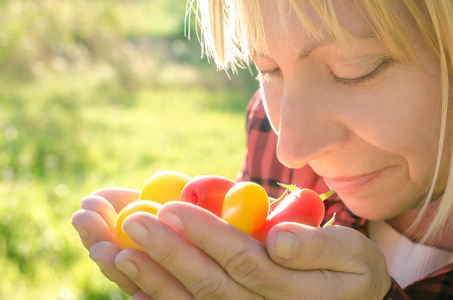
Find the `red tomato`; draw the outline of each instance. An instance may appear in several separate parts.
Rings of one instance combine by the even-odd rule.
[[[186,184],[181,193],[181,201],[192,203],[203,208],[208,210],[216,215],[220,217],[221,215],[224,198],[227,193],[236,183],[236,182],[225,177],[216,175],[202,175],[193,178]]]
[[[320,226],[325,214],[325,206],[320,196],[315,191],[308,189],[298,189],[300,190],[290,192],[269,215],[263,225],[251,235],[255,238],[264,243],[266,239],[268,231],[275,225],[282,222],[294,222],[316,227]]]

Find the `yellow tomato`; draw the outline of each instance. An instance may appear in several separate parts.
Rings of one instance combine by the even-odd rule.
[[[158,210],[161,206],[161,204],[152,201],[144,200],[140,200],[133,202],[128,205],[121,210],[116,219],[114,227],[115,227],[115,234],[117,238],[118,246],[122,249],[132,248],[137,250],[146,251],[136,243],[130,238],[126,235],[122,229],[122,225],[125,218],[135,212],[145,212],[150,213],[156,215]]]
[[[148,179],[144,185],[142,189],[141,193],[139,197],[140,200],[148,200],[163,204],[170,201],[179,201],[180,199],[181,192],[184,187],[191,178],[191,177],[185,174],[173,171],[159,171]]]
[[[256,230],[263,225],[267,217],[269,210],[269,200],[266,191],[258,184],[251,182],[241,182],[232,187],[228,192],[225,197],[222,210],[222,219],[235,226],[250,235]]]

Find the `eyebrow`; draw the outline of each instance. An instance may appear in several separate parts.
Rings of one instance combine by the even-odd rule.
[[[328,40],[326,41],[318,42],[313,45],[311,45],[305,49],[304,49],[300,51],[298,56],[300,60],[304,60],[308,58],[314,51],[320,48],[326,46],[331,45],[335,42],[332,40]]]
[[[300,60],[304,60],[308,58],[313,52],[319,48],[330,45],[334,44],[336,42],[332,39],[327,39],[329,40],[324,40],[316,43],[307,47],[307,48],[300,51],[298,56]],[[371,32],[364,32],[364,33],[356,35],[354,36],[359,40],[366,40],[376,38],[375,34]]]
[[[300,60],[304,60],[308,58],[313,52],[319,48],[330,45],[334,44],[336,42],[332,39],[327,39],[315,43],[311,45],[300,51],[298,56]],[[359,40],[366,40],[376,38],[376,35],[372,32],[363,32],[365,33],[355,35],[355,37]],[[251,51],[251,56],[253,56],[263,58],[269,58],[268,56],[263,53],[256,51]]]

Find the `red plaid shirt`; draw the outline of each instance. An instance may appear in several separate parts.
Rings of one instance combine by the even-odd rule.
[[[255,182],[263,186],[271,197],[278,198],[285,190],[276,183],[294,184],[300,187],[312,189],[319,193],[327,192],[328,188],[321,177],[315,174],[309,166],[298,169],[288,169],[277,160],[276,153],[277,136],[272,130],[266,116],[259,92],[257,92],[251,100],[247,109],[247,151],[241,172],[238,176],[238,180]],[[403,289],[392,278],[392,286],[384,299],[392,300],[407,299],[453,299],[453,264],[449,264],[443,268],[415,282]],[[352,215],[336,195],[325,201],[326,213],[325,222],[331,218],[334,212],[336,212],[335,224],[351,227],[367,234],[367,220]]]

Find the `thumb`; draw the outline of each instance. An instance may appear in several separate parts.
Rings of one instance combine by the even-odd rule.
[[[321,281],[323,285],[322,290],[325,295],[335,294],[337,299],[341,293],[343,299],[382,299],[391,286],[391,280],[388,274],[384,256],[374,243],[361,233],[351,228],[340,226],[331,226],[323,228],[316,228],[295,223],[282,223],[273,227],[269,233],[266,245],[269,256],[275,263],[288,269],[301,270],[304,275],[313,275],[304,279],[304,284],[314,286]],[[317,274],[322,276],[313,276]]]
[[[295,223],[282,223],[275,226],[269,233],[267,240],[267,247],[268,253],[273,261],[282,266],[293,269],[304,270],[327,270],[346,273],[361,274],[368,272],[371,267],[384,268],[383,272],[387,272],[386,269],[385,259],[381,251],[365,236],[361,233],[351,228],[340,226],[331,226],[323,228],[317,228]]]

